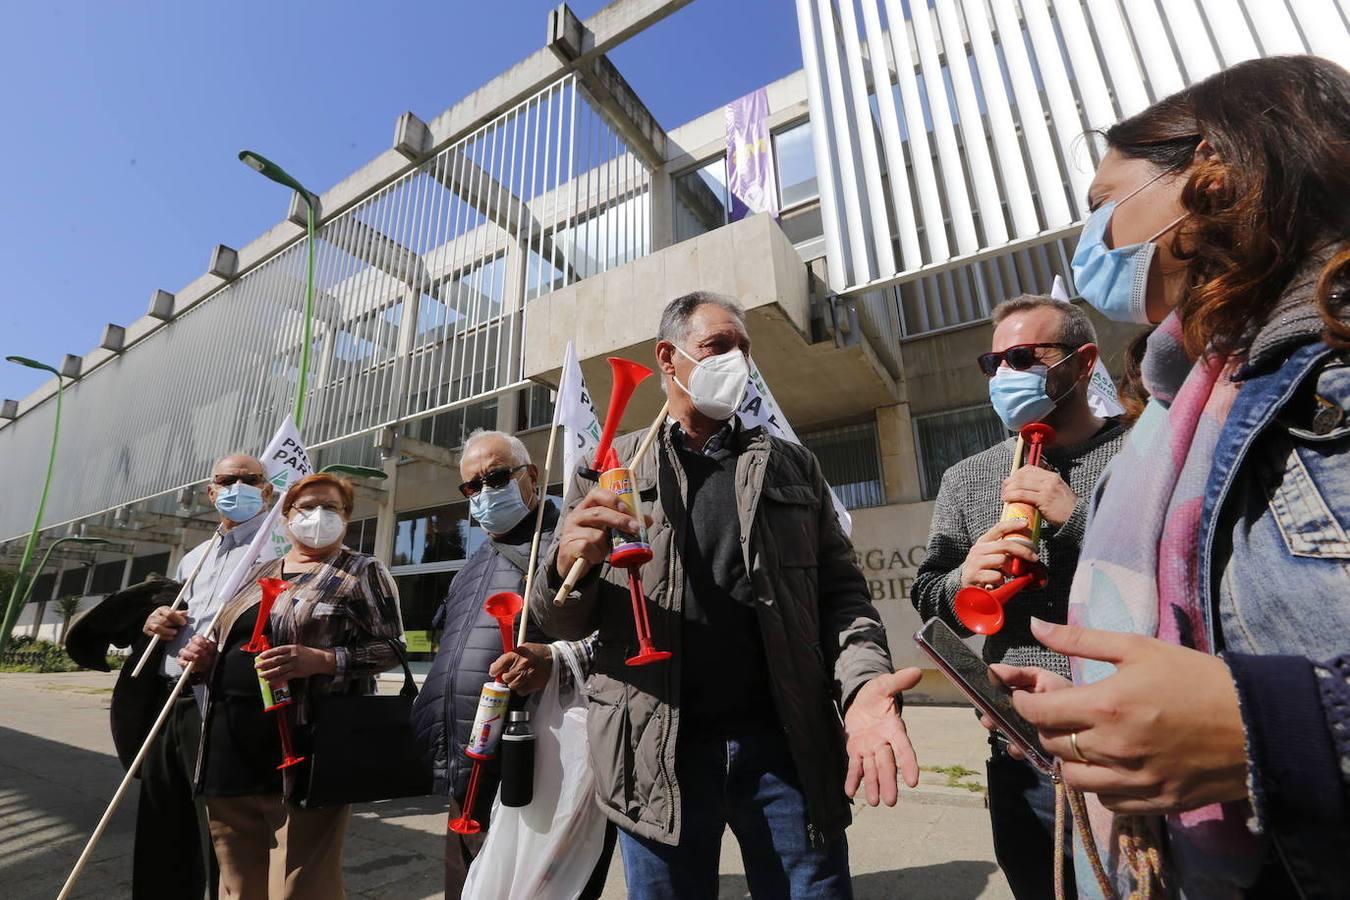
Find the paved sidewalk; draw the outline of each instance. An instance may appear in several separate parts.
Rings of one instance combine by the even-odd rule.
[[[5,898],[54,898],[122,776],[108,729],[108,707],[115,676],[88,672],[50,675],[0,674],[0,880]],[[987,816],[983,808],[984,734],[969,709],[911,707],[905,714],[924,772],[919,789],[905,794],[896,808],[859,808],[848,834],[857,900],[893,900],[897,898],[1006,898],[1012,896],[994,862]],[[441,804],[429,799],[364,805],[355,813],[345,852],[348,893],[355,898],[439,898],[445,816]],[[137,793],[133,783],[72,896],[109,900],[130,896],[130,860]],[[723,842],[721,897],[738,898],[749,896],[733,837]],[[625,898],[617,852],[605,899]]]

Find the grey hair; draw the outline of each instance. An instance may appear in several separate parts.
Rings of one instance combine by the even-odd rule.
[[[1089,343],[1097,343],[1097,337],[1094,326],[1085,311],[1077,305],[1045,295],[1023,294],[1004,301],[996,306],[991,317],[996,327],[1012,315],[1040,308],[1052,308],[1062,315],[1062,321],[1059,337],[1060,341],[1077,348]]]
[[[657,341],[664,340],[680,345],[689,337],[690,327],[690,320],[698,307],[707,304],[716,306],[731,314],[744,326],[745,322],[745,313],[743,307],[730,296],[708,291],[694,291],[671,300],[663,310],[657,334]]]
[[[490,439],[499,439],[504,441],[510,448],[513,465],[531,465],[531,459],[528,451],[523,442],[515,436],[501,431],[483,429],[479,428],[470,433],[462,448],[462,454],[467,455],[473,446],[482,441]]]

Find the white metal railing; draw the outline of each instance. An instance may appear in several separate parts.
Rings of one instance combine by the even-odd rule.
[[[881,289],[904,284],[912,287],[884,294],[900,304],[904,333],[913,334],[979,318],[1017,281],[1024,290],[1048,290],[1044,275],[1068,268],[1059,264],[1080,220],[1100,148],[1083,134],[1138,112],[1151,102],[1246,58],[1286,53],[1316,53],[1350,66],[1350,36],[1344,7],[1327,0],[943,0],[796,0],[813,132],[831,289],[860,296],[859,315],[886,317]]]
[[[311,447],[356,445],[354,438],[385,426],[457,408],[522,384],[523,322],[534,297],[647,254],[650,243],[650,175],[571,74],[504,112],[410,171],[323,223],[317,234],[313,355],[304,436]],[[144,339],[67,387],[59,455],[45,525],[61,524],[200,482],[214,458],[231,451],[259,452],[290,407],[298,372],[305,291],[305,247],[303,238],[220,288]],[[9,475],[0,508],[0,539],[27,532],[37,501],[55,404],[50,399],[0,429],[0,461]]]

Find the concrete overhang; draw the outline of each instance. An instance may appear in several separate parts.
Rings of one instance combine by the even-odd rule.
[[[556,389],[567,342],[573,341],[588,385],[602,414],[607,407],[612,378],[604,357],[618,356],[654,366],[655,335],[661,311],[670,299],[697,289],[733,295],[745,308],[755,361],[795,429],[867,416],[877,407],[897,402],[897,386],[865,341],[841,349],[831,340],[811,342],[809,273],[779,225],[767,214],[745,219],[530,301],[526,320],[524,375]],[[620,430],[635,430],[649,423],[663,400],[655,377],[639,387],[623,419]]]

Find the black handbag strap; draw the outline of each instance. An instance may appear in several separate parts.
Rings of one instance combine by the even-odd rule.
[[[405,676],[404,684],[399,693],[404,696],[414,698],[419,694],[410,668],[405,649],[402,643],[395,639],[386,639],[387,643],[393,648],[403,668]]]

